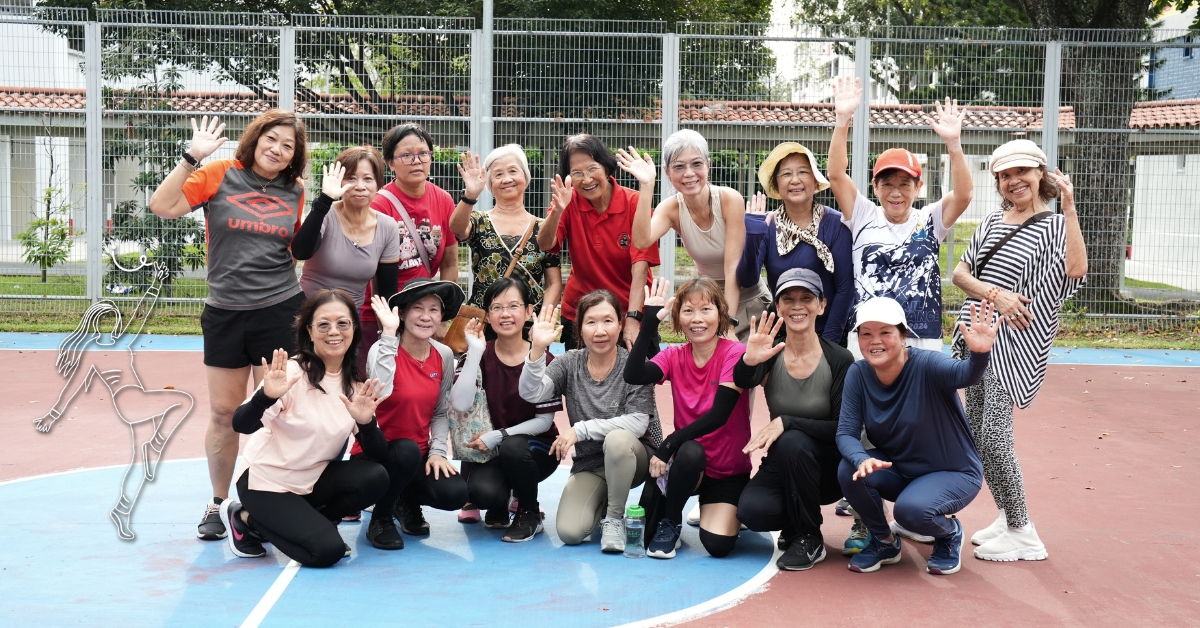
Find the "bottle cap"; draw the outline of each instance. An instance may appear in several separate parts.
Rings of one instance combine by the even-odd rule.
[[[644,509],[639,505],[635,505],[627,507],[626,516],[629,517],[640,517],[644,518],[645,514]]]

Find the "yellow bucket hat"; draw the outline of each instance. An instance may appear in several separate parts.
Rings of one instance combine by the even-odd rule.
[[[818,192],[829,188],[830,184],[820,170],[816,159],[809,149],[799,143],[791,142],[785,142],[776,146],[767,157],[758,170],[759,180],[768,197],[781,201],[781,196],[777,190],[773,178],[777,165],[784,159],[793,154],[803,154],[807,157],[814,176],[818,184]]]

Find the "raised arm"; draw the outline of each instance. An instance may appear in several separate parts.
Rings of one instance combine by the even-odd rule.
[[[670,292],[670,283],[668,279],[660,278],[653,282],[653,286],[647,286],[645,290],[646,295],[643,306],[644,320],[647,324],[643,325],[632,348],[622,376],[627,383],[636,385],[655,384],[662,380],[664,375],[660,367],[646,357],[654,338],[657,325],[665,316],[665,306],[669,304],[666,297]]]
[[[1056,168],[1054,173],[1047,172],[1046,176],[1050,177],[1059,187],[1061,195],[1061,206],[1065,221],[1066,231],[1066,276],[1073,279],[1083,278],[1087,273],[1088,265],[1086,247],[1082,234],[1074,201],[1073,186],[1068,177]]]
[[[371,298],[371,306],[376,315],[381,331],[381,338],[369,349],[367,359],[368,379],[378,379],[383,385],[382,396],[391,395],[395,377],[396,363],[399,347],[399,339],[397,335],[399,324],[399,315],[398,308],[388,308],[387,302],[375,293]]]
[[[474,207],[474,203],[468,203],[461,199],[477,200],[485,187],[487,172],[481,165],[479,156],[468,152],[460,156],[461,162],[457,167],[464,184],[464,193],[451,215],[449,222],[450,230],[459,241],[465,240],[469,237],[471,230],[471,214]]]
[[[619,149],[616,156],[619,166],[639,180],[639,201],[635,213],[633,224],[633,247],[640,249],[646,249],[656,243],[671,227],[671,222],[666,213],[662,211],[663,204],[660,204],[659,209],[652,212],[654,189],[657,171],[649,154],[639,154],[632,146],[627,149]]]
[[[942,200],[942,222],[944,227],[949,229],[969,206],[973,195],[973,179],[960,140],[962,124],[966,109],[959,109],[957,102],[947,97],[944,106],[935,100],[936,116],[932,123],[933,129],[945,142],[950,159],[952,184],[952,189]]]
[[[564,212],[571,202],[573,194],[572,179],[569,174],[565,180],[557,173],[551,181],[551,207],[539,232],[536,239],[539,249],[543,251],[551,251],[557,249],[561,244],[558,238],[558,232]]]
[[[970,305],[970,326],[963,322],[959,322],[959,329],[970,355],[968,360],[958,360],[937,352],[931,354],[932,363],[930,376],[946,389],[953,391],[973,385],[982,380],[990,360],[990,354],[998,329],[1002,322],[1003,315],[992,321],[995,310],[993,304],[985,301],[978,307],[974,304]]]
[[[193,209],[184,192],[184,185],[195,170],[181,157],[179,162],[153,193],[149,202],[149,209],[156,215],[163,218],[178,218],[190,213]],[[212,154],[228,139],[222,136],[226,125],[218,122],[218,117],[209,118],[205,115],[199,124],[192,118],[193,137],[187,151],[198,163]]]
[[[482,323],[477,319],[471,319],[468,323],[465,330],[465,337],[468,348],[460,370],[450,392],[450,401],[452,409],[457,412],[464,413],[470,410],[476,397],[479,368],[486,345],[482,329]]]
[[[832,191],[846,222],[851,221],[858,190],[847,171],[849,164],[847,145],[849,129],[856,111],[860,105],[863,92],[859,78],[839,77],[834,80],[833,91],[835,114],[835,125],[831,140],[828,158],[828,177]]]

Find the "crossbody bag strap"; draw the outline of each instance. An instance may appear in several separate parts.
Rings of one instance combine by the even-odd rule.
[[[385,189],[380,189],[377,193],[388,199],[402,219],[405,224],[408,231],[408,237],[412,240],[424,267],[431,278],[434,276],[433,272],[427,252],[413,221],[403,204],[393,193]]]
[[[973,273],[976,278],[981,278],[984,269],[992,257],[997,252],[1008,242],[1020,232],[1026,228],[1054,215],[1054,212],[1049,211],[1045,211],[1032,216],[1019,226],[1011,231],[997,242],[988,252],[984,254],[975,268]]]
[[[508,267],[503,276],[507,278],[511,276],[515,268],[516,264],[531,236],[537,219],[532,216],[529,225],[521,241],[511,252],[512,258]]]

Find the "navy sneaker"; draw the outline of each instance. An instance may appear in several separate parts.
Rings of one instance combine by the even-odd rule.
[[[872,534],[866,547],[851,558],[848,566],[849,570],[861,573],[870,573],[878,570],[881,565],[898,563],[901,559],[901,542],[899,537],[894,537],[894,541],[889,543],[880,539]]]
[[[927,572],[936,575],[949,575],[958,572],[961,566],[960,555],[963,542],[963,531],[961,523],[954,517],[949,517],[954,526],[955,530],[950,536],[935,539],[933,550],[927,564]]]
[[[659,523],[656,532],[647,547],[647,555],[654,558],[667,559],[675,557],[676,551],[681,545],[681,536],[682,525],[675,523],[665,516]]]

